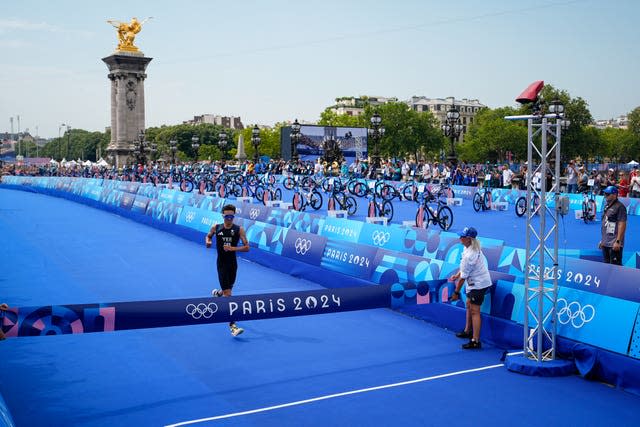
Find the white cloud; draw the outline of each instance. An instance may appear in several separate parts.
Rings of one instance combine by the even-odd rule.
[[[0,48],[17,49],[25,48],[26,47],[30,45],[31,44],[23,40],[0,40]]]
[[[73,29],[50,24],[45,22],[34,22],[13,18],[9,18],[7,19],[0,19],[0,34],[23,32],[36,32],[57,33],[90,36],[94,33],[86,31]]]

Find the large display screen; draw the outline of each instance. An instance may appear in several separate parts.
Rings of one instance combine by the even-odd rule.
[[[301,125],[300,130],[301,137],[297,147],[299,158],[303,160],[311,160],[324,155],[326,149],[336,143],[345,157],[357,159],[366,159],[368,155],[367,142],[367,128],[306,125]],[[283,127],[281,131],[281,154],[284,159],[290,159],[292,151],[291,142],[291,127]]]

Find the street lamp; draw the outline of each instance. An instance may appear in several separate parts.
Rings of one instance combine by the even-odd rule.
[[[291,126],[291,132],[290,136],[291,140],[291,147],[292,159],[296,164],[298,161],[298,156],[297,145],[301,139],[301,135],[300,131],[301,127],[297,119],[296,118],[294,122]]]
[[[177,140],[170,140],[169,142],[172,155],[172,164],[175,164],[175,158],[177,150],[177,146],[178,142]]]
[[[146,164],[146,158],[145,154],[146,148],[147,147],[149,143],[145,139],[145,134],[144,130],[140,130],[138,136],[138,143],[135,151],[137,159],[139,164]]]
[[[198,156],[198,150],[200,146],[199,142],[199,138],[197,136],[193,136],[191,140],[192,140],[192,145],[191,145],[195,152],[195,158],[197,162]]]
[[[454,171],[457,164],[457,157],[455,151],[455,143],[463,130],[463,126],[460,122],[460,114],[454,103],[446,113],[446,119],[441,128],[445,137],[449,137],[451,145],[449,154],[447,159],[451,164]]]
[[[372,138],[373,142],[373,151],[372,155],[374,171],[381,167],[380,166],[379,144],[380,140],[386,131],[382,125],[382,119],[376,111],[370,119],[371,127],[368,131],[368,135]]]
[[[260,130],[257,125],[254,125],[253,129],[252,130],[252,136],[251,141],[253,145],[255,150],[254,155],[254,164],[257,164],[258,162],[259,157],[259,153],[258,149],[261,142],[260,134]]]
[[[225,157],[225,152],[227,144],[227,138],[228,138],[227,134],[223,131],[219,133],[218,138],[218,143],[222,152],[222,161],[224,161],[226,156]]]
[[[71,128],[68,124],[67,127],[67,140],[66,155],[67,159],[69,157],[70,139],[71,132]]]
[[[62,160],[62,148],[61,129],[63,128],[67,125],[63,123],[59,125],[59,132],[58,149],[59,159]]]

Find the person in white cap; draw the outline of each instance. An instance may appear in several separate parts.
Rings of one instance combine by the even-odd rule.
[[[493,285],[487,266],[487,261],[481,249],[480,243],[476,238],[478,233],[474,227],[465,227],[459,234],[460,240],[464,247],[458,272],[448,279],[456,284],[451,301],[457,301],[460,297],[460,291],[466,280],[466,322],[464,330],[455,335],[460,338],[470,338],[470,341],[462,346],[463,349],[480,349],[481,309],[486,291]]]

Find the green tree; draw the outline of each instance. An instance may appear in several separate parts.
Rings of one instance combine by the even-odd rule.
[[[477,113],[472,124],[468,125],[463,143],[458,145],[458,153],[461,160],[478,163],[484,163],[485,161],[496,162],[505,160],[507,151],[513,153],[514,159],[525,159],[527,154],[527,131],[526,122],[504,120],[505,116],[520,114],[517,110],[510,107],[504,107],[495,109],[484,108]]]
[[[631,111],[628,115],[628,129],[634,134],[638,136],[640,136],[640,107],[636,107],[635,109]]]

